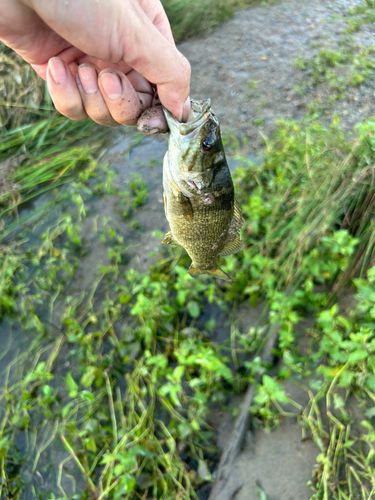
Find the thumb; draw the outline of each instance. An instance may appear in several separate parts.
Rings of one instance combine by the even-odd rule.
[[[139,48],[139,57],[137,61],[129,61],[128,64],[141,74],[149,81],[157,86],[157,90],[158,96],[162,104],[180,121],[186,121],[189,115],[190,109],[190,101],[189,97],[190,89],[190,81],[191,69],[188,60],[179,52],[175,46],[171,44],[162,36],[158,37],[155,36],[153,44],[149,45],[146,43]]]
[[[134,68],[151,82],[157,84],[157,90],[158,96],[164,106],[180,121],[187,121],[190,110],[189,88],[191,71],[189,62],[176,48],[168,19],[160,0],[152,0],[148,2],[142,2],[142,7],[139,11],[140,23],[143,24],[142,29],[143,37],[139,40],[140,58],[134,63]],[[135,23],[132,28],[137,30]],[[134,3],[137,8],[139,3]]]
[[[175,46],[172,35],[168,36],[167,24],[169,25],[167,17],[159,1],[157,1],[161,9],[158,13],[158,23],[155,19],[150,19],[142,10],[136,1],[134,5],[135,14],[131,22],[126,25],[127,36],[122,40],[123,46],[123,57],[126,62],[149,81],[157,86],[158,95],[161,102],[178,120],[186,120],[190,110],[190,102],[189,98],[191,69],[188,61]]]

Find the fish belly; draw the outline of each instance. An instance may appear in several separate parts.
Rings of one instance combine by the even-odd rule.
[[[166,215],[170,226],[171,232],[176,242],[185,249],[191,258],[193,265],[203,270],[216,267],[217,256],[223,248],[228,234],[228,228],[233,216],[233,206],[220,206],[219,202],[209,207],[202,205],[198,198],[193,197],[189,199],[166,192],[166,205],[167,203]]]

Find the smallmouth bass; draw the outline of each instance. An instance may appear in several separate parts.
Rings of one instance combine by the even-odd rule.
[[[168,148],[163,165],[164,209],[170,228],[162,243],[180,246],[184,248],[192,260],[189,270],[190,275],[194,277],[200,274],[207,274],[227,281],[231,281],[229,276],[217,266],[218,256],[224,257],[242,250],[243,244],[239,232],[244,222],[240,208],[234,196],[234,187],[226,159],[218,121],[211,108],[211,101],[207,100],[191,100],[191,120],[186,123],[180,123],[163,107],[164,113],[170,130]]]

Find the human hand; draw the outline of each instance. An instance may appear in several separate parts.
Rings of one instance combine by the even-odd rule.
[[[0,39],[24,58],[47,83],[49,92],[57,110],[72,120],[82,120],[89,117],[99,124],[110,126],[138,124],[140,131],[152,133],[168,130],[159,101],[180,121],[187,121],[190,109],[189,92],[190,66],[185,57],[176,49],[168,20],[159,0],[0,0]]]

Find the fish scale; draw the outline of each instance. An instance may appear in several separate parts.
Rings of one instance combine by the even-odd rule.
[[[219,210],[214,211],[210,208],[204,207],[195,201],[191,201],[192,205],[193,217],[187,218],[181,210],[178,203],[171,203],[171,213],[167,214],[167,219],[170,220],[171,231],[179,243],[188,253],[195,265],[200,269],[204,269],[213,268],[216,262],[216,254],[222,250],[224,246],[226,237],[226,232],[222,230],[222,226],[228,226],[233,216],[232,210],[229,206],[227,211]],[[216,245],[217,252],[213,251]]]
[[[219,123],[211,108],[210,99],[199,101],[191,100],[192,120],[185,124],[178,122],[165,108],[164,111],[170,130],[168,149],[164,159],[163,178],[165,213],[171,229],[164,238],[163,243],[182,246],[193,260],[188,272],[193,276],[207,274],[230,281],[230,277],[218,267],[217,262],[219,255],[226,256],[241,250],[243,246],[239,232],[244,223],[240,208],[234,196],[234,187],[226,160],[220,133]]]

